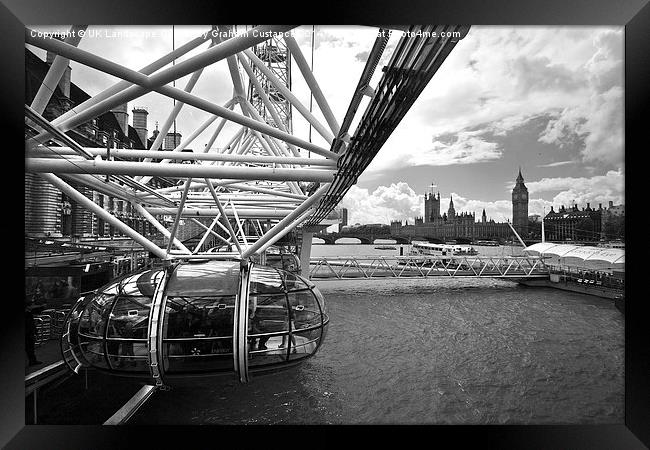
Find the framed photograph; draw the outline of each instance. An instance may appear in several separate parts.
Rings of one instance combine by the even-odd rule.
[[[23,140],[24,156],[8,158],[25,169],[5,171],[9,206],[6,236],[24,235],[23,290],[7,299],[11,317],[3,335],[4,394],[0,442],[8,448],[109,448],[148,445],[184,445],[189,435],[210,446],[218,435],[266,446],[285,438],[370,434],[376,441],[393,435],[492,448],[643,448],[650,445],[647,334],[640,299],[642,265],[624,252],[641,253],[624,207],[637,197],[650,93],[650,7],[645,0],[606,2],[431,2],[407,6],[389,1],[364,5],[328,4],[323,13],[300,14],[306,5],[248,5],[56,1],[6,1],[3,5],[3,100],[6,134]],[[23,297],[23,324],[16,296]],[[277,25],[289,21],[316,25]]]

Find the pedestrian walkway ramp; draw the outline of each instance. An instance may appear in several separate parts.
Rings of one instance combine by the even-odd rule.
[[[364,257],[319,257],[311,258],[310,263],[309,278],[314,279],[399,278],[462,277],[485,278],[509,278],[513,279],[530,278],[549,278],[549,271],[542,259],[535,257],[480,257],[476,256],[454,257],[388,256]]]

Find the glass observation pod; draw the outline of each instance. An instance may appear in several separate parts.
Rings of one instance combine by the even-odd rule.
[[[153,378],[157,385],[166,385],[178,378],[236,373],[241,382],[247,382],[250,374],[273,371],[292,366],[315,354],[325,337],[329,320],[322,295],[310,280],[278,268],[237,261],[182,262],[166,268],[149,269],[119,278],[80,299],[73,307],[67,317],[61,343],[64,360],[75,373],[82,367],[91,367],[121,375]]]

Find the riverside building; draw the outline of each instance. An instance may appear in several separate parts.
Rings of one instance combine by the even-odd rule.
[[[484,208],[480,220],[476,220],[475,213],[463,212],[456,212],[453,201],[451,196],[447,211],[440,214],[441,206],[440,193],[435,194],[432,192],[424,195],[424,217],[416,217],[414,225],[403,225],[401,221],[391,221],[391,234],[396,235],[407,235],[411,237],[433,238],[443,240],[463,239],[468,240],[484,239],[489,240],[505,240],[514,237],[508,222],[497,222],[487,216]],[[512,222],[514,227],[522,237],[527,235],[528,219],[528,190],[524,184],[524,180],[520,169],[512,195],[513,215]]]

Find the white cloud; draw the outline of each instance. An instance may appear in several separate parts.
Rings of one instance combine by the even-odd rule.
[[[594,43],[597,51],[583,66],[588,79],[589,93],[580,104],[566,107],[549,124],[539,138],[540,142],[554,143],[562,147],[574,146],[577,138],[584,138],[584,147],[580,150],[585,162],[601,162],[619,167],[623,164],[624,145],[623,128],[623,94],[622,81],[623,77],[622,32],[613,30],[605,30],[595,36]]]
[[[623,162],[623,92],[622,88],[623,28],[587,27],[495,27],[473,26],[466,38],[460,41],[366,171],[384,171],[417,164],[449,165],[493,161],[501,157],[504,150],[486,136],[501,136],[539,115],[552,114],[553,120],[541,135],[540,140],[566,146],[575,144],[578,135],[584,138],[583,160],[591,163],[595,174],[601,162]],[[364,65],[366,52],[372,47],[377,29],[372,27],[341,27],[317,26],[314,38],[314,73],[337,119],[342,121]],[[423,215],[423,200],[405,182],[380,187],[373,192],[353,186],[341,204],[349,208],[352,222],[372,222],[411,218]],[[573,200],[592,203],[623,200],[623,174],[621,170],[590,178],[547,179],[527,183],[532,193],[556,192],[552,202],[530,199],[530,211]],[[171,51],[170,27],[138,27],[167,32],[159,39],[84,39],[79,47],[136,70]],[[205,69],[193,93],[221,105],[232,96],[232,83],[224,60]],[[115,78],[72,62],[72,79],[89,93],[95,94],[116,82]],[[454,194],[456,209],[480,214],[484,206],[488,215],[496,219],[511,216],[510,199],[484,203]],[[174,102],[159,94],[151,93],[130,102],[129,107],[140,105],[149,107],[149,131],[153,131],[156,120],[162,125]],[[208,117],[207,113],[185,105],[177,121],[177,128],[186,137]],[[292,89],[303,104],[310,105],[310,94],[295,65],[292,74]],[[311,60],[311,25],[298,28],[295,36],[307,60]],[[181,45],[210,27],[175,27],[175,45]],[[307,140],[309,126],[294,108],[294,133]],[[370,85],[375,86],[399,33],[394,33]],[[216,144],[224,144],[240,126],[228,123]],[[216,122],[198,138],[192,147],[201,149],[216,127]],[[312,130],[313,141],[328,149],[323,139]],[[325,125],[322,114],[314,100],[313,113]],[[184,60],[205,50],[205,44],[179,60]],[[176,81],[177,87],[184,87],[189,76]],[[358,115],[362,114],[369,99],[365,98]],[[545,165],[554,167],[571,161],[561,161]]]
[[[382,223],[389,224],[391,220],[402,220],[409,219],[412,223],[412,218],[423,214],[423,196],[417,194],[404,181],[388,186],[379,186],[374,192],[354,186],[349,190],[341,202],[340,206],[348,209],[349,218],[348,222],[352,224],[357,223]]]
[[[573,130],[586,137],[585,160],[594,162],[614,159],[622,152],[622,29],[583,27],[497,27],[473,26],[466,38],[460,41],[372,163],[368,170],[402,167],[425,161],[429,164],[458,164],[497,159],[501,151],[489,139],[462,134],[479,126],[496,135],[502,135],[533,117],[554,110],[556,121],[540,138],[548,141],[561,140]],[[341,122],[377,32],[377,28],[356,26],[316,26],[312,37],[312,26],[301,26],[293,32],[307,60],[311,60],[311,41],[314,40],[314,73],[336,117]],[[88,38],[82,40],[80,47],[136,70],[172,50],[171,27],[91,27],[96,29],[123,30],[149,30],[158,37]],[[224,60],[205,70],[193,93],[221,105],[232,95],[232,83]],[[81,87],[93,95],[114,83],[116,79],[73,62],[73,80],[83,80]],[[156,121],[162,124],[174,103],[171,99],[152,93],[131,102],[130,108],[137,104],[150,107],[149,127],[152,131]],[[177,127],[186,137],[209,115],[186,105],[177,120]],[[180,45],[208,30],[209,26],[175,26],[175,46]],[[293,91],[303,104],[310,105],[310,94],[297,68],[292,75]],[[309,133],[309,124],[294,110],[294,133],[306,139]],[[459,132],[457,144],[431,143],[431,136]],[[378,67],[385,64],[401,33],[394,32]],[[237,127],[233,125],[225,130],[217,145],[230,137]],[[311,130],[313,142],[329,148],[321,136]],[[197,139],[196,147],[202,147],[211,134],[209,130]],[[205,50],[206,44],[178,60],[184,60]],[[314,115],[325,123],[316,102],[312,102]],[[377,70],[370,85],[375,86],[382,72]],[[188,77],[176,81],[176,86],[183,87]]]
[[[624,203],[624,175],[621,169],[617,171],[608,171],[605,175],[595,176],[590,178],[582,177],[548,178],[544,178],[538,181],[528,182],[526,184],[531,195],[546,192],[556,192],[550,204],[557,206],[564,204],[566,206],[576,203],[584,206],[588,201],[593,206],[599,203],[607,204],[610,200],[617,204]]]
[[[563,166],[573,164],[576,162],[574,161],[569,160],[567,161],[560,161],[552,163],[542,165],[538,165],[537,167],[544,168],[549,168]]]
[[[622,55],[623,37],[622,28],[588,27],[495,27],[473,26],[466,38],[460,41],[376,157],[369,169],[377,171],[393,167],[404,167],[426,159],[431,164],[441,164],[440,158],[428,158],[432,148],[427,137],[462,132],[480,127],[500,137],[535,117],[552,114],[559,122],[542,135],[545,142],[575,145],[577,135],[584,137],[586,146],[582,154],[585,161],[615,164],[622,161],[623,104],[622,99]],[[471,158],[459,157],[451,152],[443,163],[452,164],[471,162]],[[485,150],[485,146],[476,146],[477,151]],[[579,135],[563,132],[571,129]]]
[[[604,175],[590,178],[582,177],[548,178],[525,183],[530,192],[529,215],[537,214],[542,215],[549,212],[552,205],[557,210],[560,205],[569,206],[575,203],[582,208],[588,203],[597,209],[599,202],[606,206],[610,200],[617,204],[624,204],[624,176],[621,170],[608,172]],[[405,181],[387,186],[380,186],[372,192],[355,186],[350,189],[342,201],[341,206],[348,209],[349,223],[382,223],[389,224],[391,220],[408,220],[412,225],[415,217],[422,217],[424,209],[424,197],[417,194]],[[476,220],[480,222],[483,209],[485,209],[487,218],[500,222],[512,219],[512,202],[510,198],[493,201],[487,201],[471,199],[457,192],[451,192],[450,197],[441,197],[440,210],[441,215],[447,211],[452,197],[456,213],[474,213]],[[551,201],[540,198],[543,192],[555,192]]]
[[[422,217],[424,212],[424,199],[422,195],[418,195],[407,183],[400,182],[389,186],[379,186],[374,192],[354,186],[350,189],[342,201],[340,206],[348,209],[349,223],[383,223],[388,224],[393,220],[408,221],[413,225],[415,217]],[[510,200],[500,200],[491,202],[469,199],[453,191],[449,197],[441,197],[440,214],[446,213],[449,206],[450,198],[453,198],[455,211],[459,213],[466,212],[475,214],[476,220],[480,221],[482,212],[484,208],[488,219],[493,219],[499,223],[512,218],[512,205]]]
[[[456,141],[450,144],[445,143],[435,140],[431,149],[420,155],[408,155],[408,163],[411,165],[437,165],[439,166],[457,164],[466,164],[492,160],[500,158],[501,154],[501,150],[497,144],[492,142],[488,142],[471,132],[461,132],[456,137]]]

